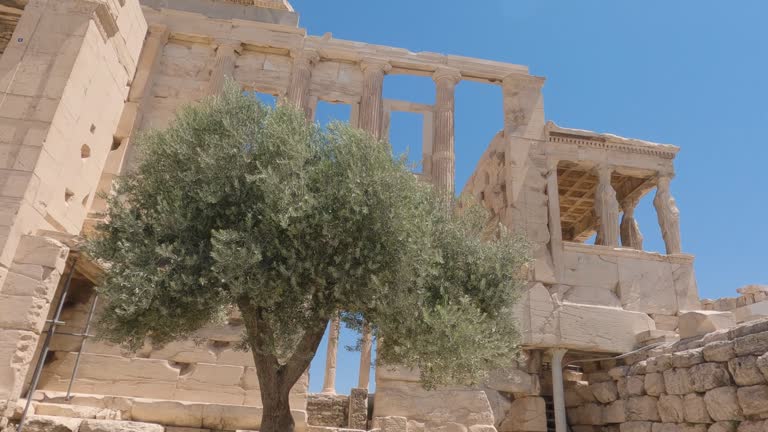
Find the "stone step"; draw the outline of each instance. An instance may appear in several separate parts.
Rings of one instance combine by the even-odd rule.
[[[73,405],[71,404],[47,403],[33,402],[35,414],[40,415],[63,417],[87,419],[122,420],[121,411],[105,408]]]
[[[113,420],[91,419],[83,419],[67,417],[40,415],[33,415],[28,417],[26,422],[23,428],[23,432],[164,432],[165,428],[157,424],[125,421]]]

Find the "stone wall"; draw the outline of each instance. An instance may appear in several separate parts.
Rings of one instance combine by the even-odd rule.
[[[623,359],[583,364],[584,380],[567,383],[566,400],[568,419],[575,432],[660,432],[755,432],[768,430],[768,324],[768,320],[759,320],[700,336],[658,346],[649,350],[631,354]]]
[[[307,400],[308,423],[314,426],[337,427],[347,427],[349,420],[349,396],[345,395],[327,394],[310,394]]]

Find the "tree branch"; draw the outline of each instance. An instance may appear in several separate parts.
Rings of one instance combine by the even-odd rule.
[[[303,337],[297,345],[293,353],[284,366],[284,378],[291,387],[295,384],[310,364],[315,355],[326,329],[329,318],[325,317],[316,319],[313,326],[307,328],[304,333]]]

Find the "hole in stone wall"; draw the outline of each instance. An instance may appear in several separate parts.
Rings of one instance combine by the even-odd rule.
[[[81,203],[83,207],[87,207],[88,202],[90,198],[90,194],[88,194],[82,199]]]
[[[116,137],[118,136],[113,136],[112,146],[111,147],[111,151],[115,151],[116,150],[121,146],[122,142],[122,138]]]
[[[195,365],[191,363],[182,362],[168,361],[169,365],[174,368],[178,369],[180,377],[186,376],[192,373],[195,369]]]
[[[91,124],[90,129],[90,133],[94,134],[96,130],[96,126],[93,124]]]
[[[91,149],[87,144],[83,144],[81,147],[81,159],[85,160],[89,158],[91,155]]]
[[[66,203],[69,204],[70,202],[74,197],[74,192],[67,188],[65,189],[64,198]]]
[[[393,111],[390,113],[389,134],[389,140],[395,157],[405,156],[413,172],[421,172],[423,168],[422,166],[423,152],[423,115],[419,113]]]
[[[315,121],[321,124],[321,126],[325,127],[333,121],[338,121],[349,122],[351,118],[351,106],[347,104],[330,102],[319,99],[315,113]]]
[[[467,81],[462,81],[456,86],[455,105],[455,189],[457,194],[461,192],[488,146],[494,138],[504,127],[503,94],[500,86]],[[477,107],[483,107],[482,111]]]

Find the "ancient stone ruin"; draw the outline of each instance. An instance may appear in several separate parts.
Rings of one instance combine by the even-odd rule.
[[[529,283],[515,311],[523,334],[523,354],[516,369],[493,372],[485,385],[423,390],[416,371],[377,367],[374,392],[370,394],[371,338],[364,338],[359,385],[348,395],[335,394],[338,323],[332,325],[323,393],[310,394],[307,375],[295,386],[291,400],[298,430],[317,432],[348,430],[500,432],[694,432],[768,431],[768,287],[745,286],[736,298],[700,301],[693,269],[694,257],[682,251],[679,216],[671,186],[678,147],[558,126],[545,120],[542,94],[543,78],[530,75],[526,66],[402,49],[308,35],[286,0],[0,0],[0,146],[0,427],[14,428],[29,404],[24,430],[181,432],[258,430],[261,418],[260,394],[251,354],[234,350],[243,326],[235,313],[225,325],[203,329],[194,340],[144,349],[134,354],[87,338],[89,321],[100,312],[94,290],[102,269],[80,253],[80,239],[103,215],[105,203],[100,194],[137,161],[130,141],[139,130],[164,127],[179,106],[216,93],[230,76],[249,91],[270,95],[304,110],[312,120],[321,101],[349,105],[353,124],[377,136],[387,137],[393,112],[417,113],[424,121],[420,178],[455,193],[454,109],[456,85],[463,79],[498,86],[503,94],[504,128],[495,135],[463,191],[476,197],[507,227],[525,232],[534,246],[535,260],[528,273]],[[384,77],[395,74],[432,77],[437,94],[434,105],[383,98]],[[666,248],[663,253],[645,251],[634,209],[645,194],[651,194]]]

